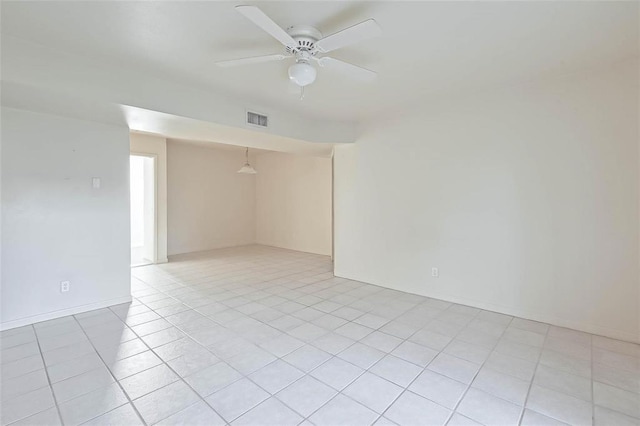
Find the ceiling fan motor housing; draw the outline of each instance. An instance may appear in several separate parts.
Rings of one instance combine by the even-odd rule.
[[[302,25],[290,26],[286,31],[297,43],[297,50],[309,52],[312,56],[318,52],[314,49],[315,43],[323,37],[321,32],[312,26]],[[292,54],[297,53],[287,45],[286,49],[288,53]]]

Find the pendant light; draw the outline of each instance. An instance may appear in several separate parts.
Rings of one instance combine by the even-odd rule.
[[[248,174],[255,174],[258,172],[250,165],[249,161],[248,152],[248,146],[245,153],[246,159],[245,163],[243,167],[237,171],[237,173]]]

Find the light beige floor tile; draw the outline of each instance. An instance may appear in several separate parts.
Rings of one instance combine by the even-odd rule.
[[[236,370],[224,362],[220,362],[215,364],[186,377],[184,380],[197,392],[202,396],[207,396],[242,378],[242,375]]]
[[[441,352],[427,367],[430,370],[441,374],[469,385],[477,373],[480,367],[479,365]]]
[[[566,426],[567,424],[558,420],[546,416],[529,409],[525,409],[521,423],[521,426]]]
[[[615,411],[596,405],[594,413],[594,426],[608,426],[612,425],[619,426],[640,426],[640,419],[633,417],[628,416],[622,413]]]
[[[319,349],[309,345],[305,345],[284,357],[284,360],[301,370],[307,372],[312,370],[332,357],[330,354]]]
[[[78,425],[101,415],[127,403],[127,399],[117,383],[113,383],[105,387],[99,388],[63,403],[59,405],[60,412],[63,421],[65,425]]]
[[[344,389],[342,393],[350,397],[356,401],[379,413],[383,413],[400,394],[403,390],[403,388],[393,383],[368,372],[366,372],[359,377],[351,384]]]
[[[176,413],[157,423],[157,425],[168,426],[221,426],[227,424],[210,406],[203,401],[200,401]]]
[[[305,377],[294,383],[277,394],[276,397],[286,405],[294,410],[301,415],[305,417],[310,415],[333,397],[337,393],[334,389],[314,378],[306,375]]]
[[[592,384],[590,379],[558,370],[540,364],[537,369],[534,379],[534,383],[543,387],[567,394],[591,402]]]
[[[371,425],[378,418],[378,414],[353,400],[352,399],[340,394],[309,417],[312,424],[318,426],[328,426],[345,425],[360,426]]]
[[[592,404],[588,402],[556,391],[538,386],[534,384],[531,388],[526,407],[552,418],[571,424],[586,425],[592,423]]]
[[[522,409],[520,406],[499,398],[477,389],[470,388],[459,405],[456,411],[474,420],[486,425],[492,425],[496,424],[505,425],[517,425]]]
[[[83,424],[83,426],[103,426],[112,425],[143,426],[144,424],[135,411],[131,404],[126,404],[117,408],[91,420]]]
[[[271,424],[281,426],[292,426],[300,424],[303,418],[285,405],[276,398],[272,397],[255,407],[231,423],[235,426],[252,426],[268,422]]]
[[[388,355],[372,366],[369,371],[398,385],[404,387],[408,386],[421,372],[422,368],[414,364],[391,355]]]
[[[484,366],[472,383],[472,387],[479,389],[485,392],[519,405],[524,405],[529,388],[530,383],[507,374],[501,373]]]
[[[450,416],[451,411],[424,398],[411,392],[405,391],[392,405],[384,414],[390,420],[400,425],[413,425],[417,424],[440,425],[444,425]]]
[[[257,405],[270,397],[269,393],[259,387],[249,380],[245,378],[240,380],[221,390],[220,390],[206,398],[207,403],[228,422],[231,422]]]
[[[283,389],[304,375],[304,373],[291,365],[281,360],[278,360],[251,374],[249,378],[258,385],[272,394],[276,393]]]
[[[640,357],[639,345],[392,290],[333,276],[331,262],[327,257],[256,246],[178,256],[170,263],[132,269],[132,302],[0,333],[3,393],[1,422],[33,425],[59,423],[54,399],[43,371],[42,356],[68,424],[86,420],[94,424],[138,424],[142,420],[126,398],[127,392],[148,424],[246,424],[350,424],[516,424],[522,414],[522,425],[589,424],[591,420],[591,381],[594,377],[596,425],[638,424]],[[225,420],[201,398],[216,400]],[[532,381],[526,410],[520,406]],[[105,364],[112,369],[121,382],[115,383]],[[45,351],[41,356],[36,336]]]
[[[140,397],[176,381],[180,378],[168,367],[164,363],[126,378],[119,381],[122,387],[131,400],[136,399]]]
[[[410,385],[409,390],[415,393],[450,409],[454,409],[462,397],[467,388],[467,385],[450,378],[429,370],[426,370]]]
[[[11,426],[57,426],[62,425],[58,411],[57,407],[54,407],[28,417],[17,422],[11,424]]]
[[[640,418],[640,394],[628,391],[597,382],[593,382],[594,402],[597,405],[617,411],[636,418]]]
[[[55,403],[51,389],[49,387],[46,387],[18,396],[0,403],[0,423],[4,425],[23,419],[55,406]]]
[[[198,401],[198,395],[192,390],[182,381],[178,381],[155,391],[140,398],[134,401],[134,405],[147,423],[152,424],[156,423],[184,409]]]

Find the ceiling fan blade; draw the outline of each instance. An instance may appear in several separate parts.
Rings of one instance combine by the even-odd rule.
[[[271,54],[273,55],[268,55],[231,60],[216,62],[216,65],[223,67],[232,67],[234,66],[252,64],[266,62],[278,61],[286,59],[288,56],[280,54]]]
[[[293,49],[297,47],[297,42],[284,30],[256,6],[236,6],[235,9],[255,24],[280,42],[284,45]]]
[[[349,76],[355,79],[366,81],[372,81],[377,77],[377,73],[373,71],[336,59],[329,57],[323,57],[318,59],[318,63],[323,67],[336,70],[341,73]]]
[[[375,37],[380,35],[382,31],[380,27],[373,18],[367,20],[326,37],[315,43],[315,48],[321,52],[325,53],[371,38]]]

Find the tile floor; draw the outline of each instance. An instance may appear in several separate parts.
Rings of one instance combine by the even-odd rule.
[[[327,257],[257,246],[188,255],[167,264],[132,269],[134,302],[2,332],[1,425],[134,425],[138,424],[183,425],[394,425],[557,425],[640,425],[640,346],[335,277]]]
[[[131,266],[137,266],[148,265],[152,263],[152,261],[144,257],[144,247],[131,247]]]

